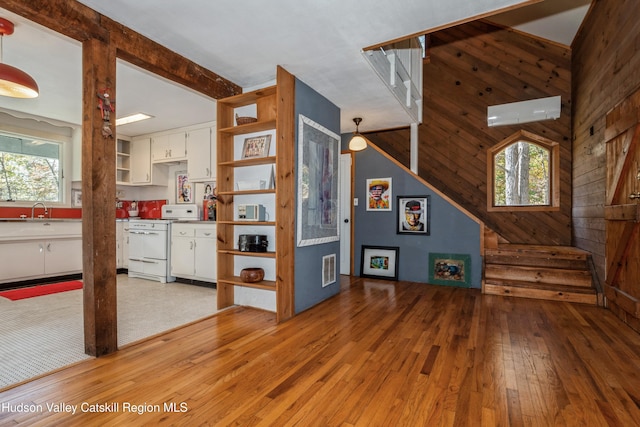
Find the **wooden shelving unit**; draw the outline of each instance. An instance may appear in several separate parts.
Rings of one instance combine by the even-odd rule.
[[[266,88],[223,99],[217,102],[217,203],[218,257],[217,296],[219,309],[234,305],[234,288],[239,286],[276,292],[276,316],[278,323],[294,316],[294,252],[295,180],[294,77],[279,66],[276,85]],[[255,132],[274,132],[275,155],[257,158],[245,159],[238,158],[236,146],[238,138]],[[264,197],[273,197],[273,207],[268,220],[256,222],[239,221],[234,217],[235,211],[234,199],[253,195]],[[249,252],[239,251],[237,245],[237,227],[268,228],[275,236],[275,251],[263,252]],[[275,189],[236,190],[236,172],[240,167],[244,170],[265,165],[273,165],[275,169]],[[272,275],[275,279],[252,283],[243,282],[240,278],[237,263],[238,257],[254,257],[258,259],[273,260],[274,266]],[[236,110],[254,105],[258,121],[249,124],[235,125]]]

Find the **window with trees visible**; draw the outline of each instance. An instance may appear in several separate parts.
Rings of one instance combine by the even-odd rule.
[[[53,141],[37,139],[0,133],[0,201],[38,201],[61,202],[62,198],[61,147],[61,143]]]
[[[488,169],[489,173],[488,186],[488,210],[553,210],[559,208],[559,194],[558,190],[559,176],[559,144],[553,141],[525,131],[519,131],[488,150]]]

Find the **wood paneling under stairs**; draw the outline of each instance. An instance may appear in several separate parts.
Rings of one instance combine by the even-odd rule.
[[[431,33],[429,46],[430,58],[423,71],[423,121],[418,127],[418,175],[480,220],[510,243],[544,245],[572,245],[571,214],[572,163],[571,150],[571,51],[566,47],[518,32],[498,27],[483,21],[475,21]],[[560,145],[560,177],[559,183],[560,207],[546,211],[515,210],[508,212],[489,210],[487,188],[493,184],[487,181],[487,150],[514,134],[523,130],[556,142]],[[560,119],[493,127],[487,127],[487,106],[553,96],[558,95],[562,98],[562,113]],[[409,167],[410,132],[406,128],[366,133],[367,138],[384,151]]]
[[[485,250],[485,264],[484,273],[485,277],[484,292],[488,294],[565,301],[592,304],[599,304],[599,299],[596,287],[593,281],[589,253],[572,247],[560,246],[516,245],[503,244],[495,248],[489,248]]]
[[[584,304],[484,295],[478,290],[402,282],[342,277],[342,293],[278,325],[273,313],[234,306],[210,318],[97,359],[91,359],[0,393],[0,402],[8,408],[21,404],[42,405],[43,410],[32,412],[7,409],[0,410],[0,425],[61,426],[128,425],[297,426],[633,426],[640,420],[640,337],[607,310]],[[48,412],[46,404],[80,405],[76,414]],[[97,405],[119,404],[114,412],[88,412]],[[164,407],[174,403],[175,413]]]

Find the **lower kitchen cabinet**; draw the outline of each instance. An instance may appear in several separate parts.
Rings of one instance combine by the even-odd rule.
[[[177,277],[212,282],[216,282],[216,225],[204,223],[172,223],[171,242],[171,275]]]
[[[120,269],[121,268],[128,268],[129,247],[129,225],[128,221],[116,221],[116,267]]]
[[[50,276],[81,272],[82,270],[82,238],[78,239],[64,239],[47,241],[43,243],[44,261],[44,271],[45,275]]]
[[[35,278],[77,273],[82,272],[82,238],[72,238],[68,239],[35,240],[0,243],[0,258],[3,266],[0,270],[0,282],[24,280]]]

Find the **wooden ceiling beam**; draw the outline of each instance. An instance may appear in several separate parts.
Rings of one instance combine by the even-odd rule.
[[[242,93],[242,88],[226,79],[157,43],[145,37],[123,25],[104,16],[102,20],[103,25],[109,32],[112,41],[117,47],[117,57],[153,73],[195,90],[215,99],[219,99]]]
[[[22,0],[0,0],[0,7],[12,12],[61,34],[81,42],[93,39],[115,45],[118,57],[139,67],[215,99],[236,95],[242,92],[242,88],[230,81],[113,20],[74,0],[33,0],[26,2]]]

